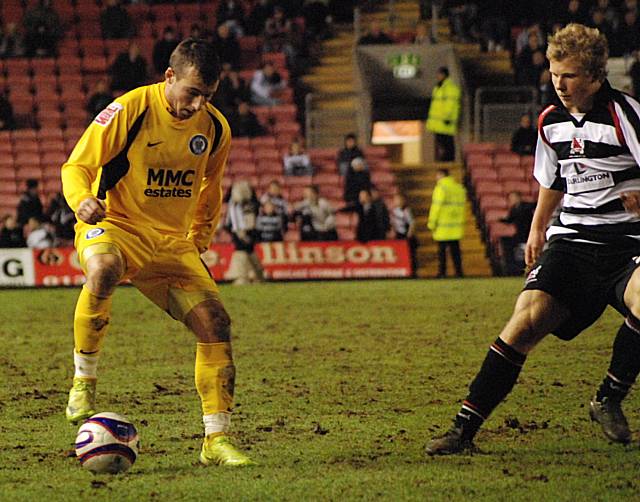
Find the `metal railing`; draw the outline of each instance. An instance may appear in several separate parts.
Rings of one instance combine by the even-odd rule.
[[[526,86],[511,86],[507,87],[480,87],[476,89],[474,103],[474,126],[473,130],[474,142],[503,140],[506,133],[511,133],[518,125],[520,116],[524,113],[536,113],[538,108],[538,91],[534,87]]]

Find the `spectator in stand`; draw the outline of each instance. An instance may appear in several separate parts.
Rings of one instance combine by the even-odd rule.
[[[54,246],[58,247],[73,246],[75,235],[74,227],[76,220],[74,212],[72,211],[62,193],[58,192],[51,200],[49,204],[46,216],[53,226],[54,230]]]
[[[26,242],[23,235],[22,229],[17,224],[16,217],[11,214],[7,214],[2,217],[0,228],[0,249],[5,248],[19,248],[26,247]]]
[[[310,39],[315,41],[326,40],[331,36],[331,29],[332,19],[326,1],[316,0],[305,0],[302,10],[302,16],[304,20],[305,34]]]
[[[229,123],[233,137],[255,137],[264,135],[266,132],[264,128],[258,120],[256,115],[252,112],[247,102],[240,102],[237,108],[228,118]]]
[[[15,57],[19,57],[23,56],[25,51],[23,35],[18,31],[18,27],[16,23],[12,22],[3,27],[0,34],[0,58]]]
[[[54,243],[54,237],[49,224],[46,223],[42,217],[33,216],[29,218],[25,228],[25,233],[27,234],[26,243],[28,248],[39,249],[44,249],[53,247]]]
[[[281,52],[285,50],[285,46],[290,43],[290,38],[292,27],[290,19],[286,17],[284,9],[280,5],[276,5],[273,10],[273,14],[266,20],[263,31],[264,37],[264,52]]]
[[[476,2],[465,0],[447,0],[445,7],[444,15],[449,18],[451,29],[454,35],[454,40],[462,42],[478,41],[478,6]]]
[[[544,49],[544,35],[540,23],[536,21],[527,26],[518,36],[515,43],[515,52],[516,58],[519,57],[523,50],[527,47],[532,51]],[[531,40],[531,34],[534,34],[536,38]],[[534,40],[536,44],[532,46]]]
[[[606,20],[615,32],[618,28],[620,23],[620,14],[618,10],[612,6],[610,0],[596,0],[596,8],[602,10],[604,13],[605,20]]]
[[[239,1],[233,0],[222,0],[220,3],[216,12],[216,20],[219,25],[226,24],[236,37],[241,37],[244,35],[244,25],[245,13]]]
[[[51,0],[39,0],[37,4],[26,11],[23,20],[23,24],[25,36],[25,55],[28,57],[52,57],[56,55],[57,51],[57,45],[63,34],[61,29],[62,25],[60,18],[51,4]]]
[[[286,83],[275,69],[272,63],[266,61],[260,69],[256,70],[253,76],[250,86],[252,103],[256,105],[261,105],[272,106],[280,104],[281,100],[278,98],[278,94],[286,87]]]
[[[22,194],[17,207],[17,223],[20,228],[24,227],[30,218],[35,217],[41,220],[44,218],[43,207],[39,194],[39,181],[31,178],[26,180],[26,191]]]
[[[380,212],[374,203],[372,195],[370,190],[360,190],[358,197],[358,201],[355,206],[355,210],[358,216],[358,221],[356,229],[356,239],[361,242],[366,242],[374,240],[382,240],[386,239],[386,235],[389,228],[388,211],[385,219],[384,214]]]
[[[0,94],[0,130],[10,130],[15,128],[15,119],[12,106],[6,94]]]
[[[426,126],[427,130],[434,133],[436,146],[435,156],[437,161],[453,161],[455,157],[455,136],[457,132],[461,105],[461,88],[449,78],[449,71],[447,67],[440,67],[436,74],[437,83],[433,88]]]
[[[228,23],[218,25],[213,40],[214,45],[217,49],[219,58],[222,64],[228,63],[232,67],[237,67],[240,61],[241,51],[240,46],[235,34],[231,29]]]
[[[640,49],[633,52],[634,57],[634,61],[631,66],[629,72],[632,82],[632,87],[635,99],[640,99]]]
[[[504,49],[507,45],[509,38],[508,13],[512,6],[513,0],[490,0],[482,3],[482,9],[480,12],[480,39],[482,50],[491,52]]]
[[[401,240],[407,240],[411,257],[412,269],[412,275],[415,276],[417,269],[417,254],[418,242],[415,233],[415,220],[411,208],[407,205],[405,197],[399,193],[393,196],[393,207],[390,213],[390,219],[391,227],[394,232],[395,238]]]
[[[386,229],[385,232],[388,232],[391,228],[389,211],[387,206],[379,190],[376,185],[372,183],[370,189],[372,200],[372,204],[376,213],[376,217],[380,219],[383,223],[384,228]]]
[[[273,14],[274,10],[274,6],[272,0],[259,0],[257,1],[247,19],[246,26],[248,35],[256,36],[260,36],[263,34],[266,22]]]
[[[587,11],[584,4],[579,0],[569,0],[566,11],[561,17],[561,21],[564,26],[571,23],[576,23],[586,25],[588,21],[588,16]]]
[[[463,273],[460,246],[460,241],[464,234],[466,193],[464,187],[450,176],[448,169],[439,169],[437,173],[437,181],[433,193],[428,219],[428,228],[433,234],[433,240],[438,243],[438,278],[446,278],[446,250],[449,248],[457,277],[463,277]]]
[[[360,191],[365,190],[370,190],[371,186],[371,181],[369,169],[363,157],[356,157],[351,162],[344,178],[344,199],[347,204],[353,204],[357,203]]]
[[[519,126],[512,135],[511,142],[511,148],[512,152],[522,155],[532,155],[534,154],[537,142],[537,130],[532,124],[532,119],[529,113],[525,113],[520,116]]]
[[[227,116],[235,112],[241,102],[251,102],[251,92],[244,79],[240,77],[239,73],[235,70],[231,69],[230,65],[226,64],[223,67],[220,77],[220,83],[218,89],[213,99],[213,104]]]
[[[114,91],[128,91],[145,84],[148,78],[147,67],[147,63],[144,57],[140,53],[139,45],[133,40],[129,45],[128,51],[120,53],[115,60],[110,69],[111,81],[111,86]]]
[[[385,33],[382,29],[381,24],[377,21],[373,21],[370,26],[368,33],[362,36],[358,41],[358,45],[372,45],[393,44],[394,42],[390,36]]]
[[[125,7],[122,5],[120,0],[107,0],[107,5],[100,15],[100,25],[103,38],[108,39],[119,39],[130,38],[135,34],[135,30],[133,22]]]
[[[540,74],[540,78],[538,83],[538,87],[539,95],[538,93],[539,104],[544,107],[551,103],[556,97],[555,90],[552,84],[551,79],[551,75],[549,69],[545,68]]]
[[[415,35],[414,35],[411,43],[419,45],[429,45],[435,42],[433,40],[429,32],[429,26],[424,22],[419,22],[416,26]]]
[[[344,138],[344,146],[338,153],[336,161],[338,171],[341,176],[346,176],[353,160],[358,157],[364,158],[364,154],[357,144],[357,136],[353,133],[349,133]]]
[[[623,21],[620,26],[614,40],[619,46],[618,52],[623,55],[629,55],[634,51],[640,49],[640,24],[638,21],[638,12],[635,10],[627,10],[623,17]]]
[[[224,224],[224,228],[230,233],[235,248],[226,278],[234,280],[234,284],[244,284],[261,281],[263,277],[262,268],[259,261],[254,252],[255,245],[257,241],[256,220],[258,212],[258,206],[254,192],[246,180],[240,180],[233,183]]]
[[[515,79],[517,84],[522,85],[531,85],[535,86],[539,80],[539,73],[542,71],[539,67],[541,63],[544,65],[545,59],[538,36],[536,32],[531,32],[528,37],[528,44],[524,47],[515,60]],[[538,54],[536,61],[538,64],[538,68],[533,69],[534,63],[534,54]]]
[[[335,216],[334,211],[329,202],[325,199],[319,196],[319,190],[317,186],[312,185],[304,189],[304,200],[298,203],[295,207],[293,216],[295,220],[299,222],[300,236],[300,241],[334,241],[338,239],[335,223]]]
[[[523,201],[521,192],[514,191],[509,193],[508,197],[509,203],[509,211],[506,217],[501,219],[501,222],[515,225],[516,233],[512,236],[501,237],[501,245],[504,262],[504,272],[508,275],[522,275],[524,268],[524,245],[528,238],[536,205],[535,203]],[[516,249],[522,251],[516,256]]]
[[[278,180],[272,180],[269,184],[266,192],[261,196],[260,200],[261,206],[269,202],[274,206],[276,212],[282,216],[286,230],[288,224],[289,210],[289,206],[282,192],[282,186]]]
[[[114,100],[114,97],[110,90],[106,79],[102,78],[96,83],[93,94],[90,97],[87,103],[86,109],[88,114],[88,122],[92,120],[105,108]]]
[[[300,139],[294,138],[291,143],[287,152],[283,157],[284,176],[313,176],[314,168],[311,162],[310,156],[306,152]]]
[[[163,31],[163,35],[154,45],[152,55],[153,65],[155,73],[159,75],[163,74],[169,65],[169,60],[170,56],[179,43],[175,30],[172,26],[166,26]]]
[[[278,242],[283,241],[284,234],[286,231],[286,224],[283,215],[279,213],[273,203],[268,200],[262,204],[256,222],[256,227],[259,242]]]

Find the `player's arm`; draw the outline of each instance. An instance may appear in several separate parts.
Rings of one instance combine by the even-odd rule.
[[[559,190],[561,181],[558,177],[557,170],[557,156],[555,152],[544,138],[542,131],[538,136],[535,158],[534,176],[540,184],[538,199],[525,249],[525,262],[527,266],[533,265],[541,253],[546,241],[546,230],[551,217],[563,198],[564,192]]]
[[[188,234],[188,239],[193,241],[200,253],[207,250],[213,234],[219,222],[223,199],[222,186],[222,181],[231,143],[230,127],[226,126],[223,130],[223,135],[216,151],[210,156],[204,178],[201,187],[195,215]]]
[[[69,205],[80,220],[93,225],[105,217],[105,202],[98,199],[92,188],[101,167],[121,151],[126,143],[129,125],[128,120],[129,111],[120,103],[114,102],[99,114],[85,131],[74,148],[67,162],[62,166],[61,173],[63,193]]]
[[[627,145],[637,164],[640,165],[640,129],[633,124],[639,124],[640,118],[640,104],[635,100],[625,97],[627,104],[623,110],[617,103],[615,109],[619,119],[619,126],[623,135],[624,141]],[[620,194],[621,200],[627,212],[633,213],[640,216],[640,191],[630,191]],[[626,114],[633,114],[632,122]]]

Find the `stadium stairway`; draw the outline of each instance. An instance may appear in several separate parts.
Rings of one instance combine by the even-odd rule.
[[[418,277],[425,278],[431,278],[437,276],[437,243],[433,241],[431,233],[427,229],[427,223],[428,213],[431,202],[433,188],[436,182],[436,172],[439,167],[447,167],[451,172],[452,176],[461,183],[463,178],[462,163],[428,163],[423,165],[414,165],[398,164],[394,165],[394,171],[399,189],[405,196],[409,205],[413,210],[416,221],[417,235],[420,245],[418,249]],[[466,222],[465,235],[461,242],[463,268],[466,276],[477,277],[488,277],[493,275],[485,246],[473,212],[470,198],[468,196],[466,207]],[[452,275],[452,266],[449,261],[448,272]]]

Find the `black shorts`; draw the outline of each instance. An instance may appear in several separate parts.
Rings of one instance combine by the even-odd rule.
[[[570,340],[592,324],[602,315],[608,304],[625,316],[629,313],[624,303],[624,292],[633,272],[640,264],[635,260],[640,254],[640,246],[636,249],[617,249],[612,245],[599,245],[558,240],[551,243],[539,258],[528,275],[523,290],[540,290],[547,293],[570,310],[572,316],[552,333],[564,340]]]

